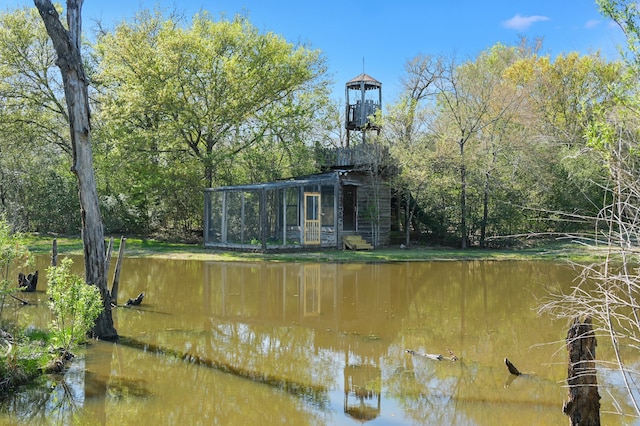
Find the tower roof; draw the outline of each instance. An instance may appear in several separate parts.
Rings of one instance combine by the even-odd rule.
[[[367,74],[363,73],[361,73],[361,74],[348,81],[347,84],[358,82],[362,82],[363,81],[369,84],[379,85],[383,84],[374,78]]]

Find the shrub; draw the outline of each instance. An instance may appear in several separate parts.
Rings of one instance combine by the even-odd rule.
[[[53,342],[67,354],[71,346],[85,341],[87,334],[94,325],[96,319],[102,311],[103,307],[99,290],[95,285],[86,285],[83,278],[71,272],[72,259],[65,258],[59,266],[48,268],[47,274],[48,280],[47,293],[50,299],[50,306],[54,314],[52,325]]]

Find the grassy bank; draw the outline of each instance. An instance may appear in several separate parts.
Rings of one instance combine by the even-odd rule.
[[[333,250],[304,251],[291,253],[251,253],[205,249],[201,245],[169,243],[146,239],[127,238],[125,253],[127,257],[155,257],[217,261],[268,261],[291,262],[335,262],[344,263],[418,261],[483,260],[567,260],[582,262],[594,260],[602,254],[597,250],[567,240],[545,241],[532,243],[526,246],[510,249],[483,249],[471,248],[466,250],[446,248],[421,247],[405,249],[395,248],[388,248],[365,251]],[[31,252],[37,254],[51,253],[53,237],[48,237],[31,235],[27,237],[25,242]],[[83,255],[82,240],[78,238],[57,237],[58,254]],[[119,239],[114,241],[113,256],[117,255],[119,248]]]

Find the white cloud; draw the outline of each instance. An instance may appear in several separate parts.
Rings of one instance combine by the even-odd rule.
[[[589,20],[585,23],[584,28],[588,29],[592,29],[596,27],[600,24],[600,21],[595,19],[591,19],[593,20]]]
[[[550,20],[550,17],[535,15],[537,16],[522,16],[518,14],[506,21],[503,21],[502,25],[506,28],[518,30],[525,30],[529,28],[533,23],[537,22]]]

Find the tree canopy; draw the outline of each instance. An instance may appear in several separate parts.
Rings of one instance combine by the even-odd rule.
[[[106,161],[124,166],[140,185],[133,208],[147,210],[150,204],[164,204],[166,194],[184,195],[168,203],[179,203],[195,216],[194,226],[199,223],[202,202],[201,189],[215,185],[280,178],[312,170],[306,150],[308,142],[305,137],[317,113],[327,103],[326,64],[321,52],[301,45],[293,45],[274,33],[261,33],[243,16],[215,21],[206,13],[196,14],[188,25],[173,16],[165,17],[159,12],[141,11],[132,22],[122,22],[112,31],[101,31],[95,45],[97,100],[97,112],[101,125],[101,141]],[[129,184],[106,176],[121,196]],[[173,213],[183,217],[184,208]],[[159,214],[171,212],[162,208]]]

